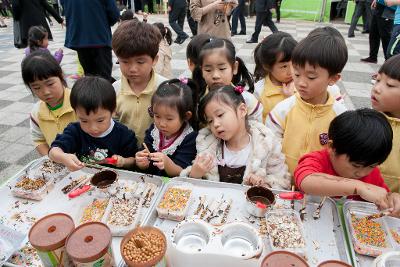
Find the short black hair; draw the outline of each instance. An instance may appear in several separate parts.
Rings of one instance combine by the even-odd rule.
[[[160,31],[154,26],[150,24],[142,22],[139,22],[132,20],[122,22],[115,31],[112,37],[112,47],[117,57],[126,58],[137,56],[147,55],[154,59],[157,55],[159,50],[159,45],[162,39]]]
[[[134,15],[133,11],[128,9],[129,10],[125,10],[120,16],[120,21],[134,20],[134,18],[137,22],[138,20]]]
[[[254,60],[256,64],[254,74],[256,80],[258,80],[265,77],[268,73],[265,69],[271,70],[274,64],[281,62],[286,62],[291,61],[292,57],[292,51],[297,46],[297,42],[289,33],[283,32],[278,31],[268,36],[261,41],[256,47],[254,51]]]
[[[194,129],[198,129],[197,115],[198,97],[197,88],[197,84],[193,80],[189,79],[183,82],[178,79],[172,79],[163,82],[159,86],[156,91],[153,95],[151,101],[151,109],[158,105],[166,105],[169,107],[177,109],[179,116],[181,121],[185,121],[186,113],[190,111],[193,114],[189,122]]]
[[[304,67],[307,63],[313,66],[318,66],[327,70],[330,76],[341,73],[348,59],[348,50],[344,39],[340,32],[334,28],[328,26],[326,27],[318,28],[311,31],[307,37],[300,41],[293,51],[292,56],[292,64]]]
[[[378,72],[379,73],[381,74],[382,73],[388,76],[393,79],[399,80],[400,82],[400,54],[396,55],[391,57],[387,60],[385,62],[381,67]]]
[[[40,48],[41,44],[41,43],[48,34],[47,29],[42,26],[33,26],[29,28],[28,35],[28,45],[30,49],[30,52],[32,52]]]
[[[380,164],[384,162],[392,150],[393,131],[389,123],[383,114],[372,109],[364,108],[356,110],[347,111],[338,116],[331,122],[328,134],[329,138],[332,142],[332,147],[338,156],[344,154],[349,157],[349,161],[366,167],[375,164]]]
[[[53,56],[48,51],[42,50],[37,50],[28,55],[21,63],[21,71],[23,80],[25,85],[30,88],[29,84],[34,82],[38,80],[44,80],[48,79],[52,77],[58,77],[66,88],[67,84],[65,80],[62,69],[59,64]]]
[[[200,64],[199,63],[199,54],[200,56],[201,49],[205,44],[211,41],[212,37],[210,34],[206,33],[202,33],[193,37],[193,38],[188,44],[186,50],[186,58],[192,60],[190,61],[196,65]]]
[[[103,78],[94,76],[86,76],[76,81],[71,91],[70,100],[71,105],[74,110],[79,107],[85,109],[88,116],[92,112],[96,112],[100,108],[106,109],[112,113],[116,110],[116,94],[114,89],[111,83],[107,80]]]

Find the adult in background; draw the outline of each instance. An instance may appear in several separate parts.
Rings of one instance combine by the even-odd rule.
[[[231,13],[232,9],[236,7],[238,3],[237,0],[190,0],[190,8],[191,14],[194,20],[198,22],[198,34],[207,33],[215,37],[222,38],[231,39],[231,34],[228,17],[227,16]]]
[[[350,38],[355,37],[354,32],[358,22],[359,18],[362,17],[363,21],[363,29],[362,33],[369,33],[369,26],[371,19],[371,0],[355,0],[355,7],[350,26],[348,33],[348,37]]]
[[[382,46],[385,59],[387,59],[387,51],[391,35],[393,24],[394,14],[394,10],[379,3],[374,0],[371,5],[372,9],[372,17],[370,25],[369,43],[370,49],[368,58],[362,58],[361,61],[367,63],[377,63],[377,58],[380,45],[380,42],[382,42]]]
[[[246,23],[244,14],[245,4],[245,0],[238,0],[238,6],[233,10],[232,19],[232,26],[231,35],[233,36],[238,34],[237,32],[238,24],[238,20],[240,21],[241,31],[240,30],[239,35],[246,35]]]
[[[275,4],[276,16],[276,22],[279,23],[280,23],[281,13],[280,14],[280,9],[282,1],[283,0],[275,0]]]
[[[279,31],[272,20],[272,15],[271,10],[274,6],[274,4],[273,0],[256,0],[255,3],[256,18],[255,27],[255,32],[254,32],[249,40],[247,40],[247,43],[258,43],[258,38],[261,31],[263,25],[265,25],[269,27],[272,32],[273,33]]]
[[[12,8],[14,20],[19,22],[21,40],[21,44],[14,44],[18,48],[23,48],[27,47],[28,41],[28,31],[31,26],[43,26],[47,30],[48,34],[48,39],[53,40],[52,34],[50,30],[49,26],[46,20],[45,11],[49,12],[56,20],[58,23],[63,24],[63,20],[52,7],[48,4],[46,0],[12,0]]]
[[[173,42],[180,44],[181,44],[190,36],[184,32],[183,28],[186,14],[187,4],[186,0],[168,0],[169,22],[170,25],[177,35],[177,39]]]
[[[65,46],[71,49],[76,50],[85,75],[91,75],[100,76],[110,81],[114,81],[111,76],[112,70],[111,32],[111,26],[115,24],[119,19],[120,15],[115,0],[61,0],[60,2],[63,8],[66,19],[67,31],[66,30]]]
[[[190,0],[186,0],[187,2],[187,9],[186,14],[188,23],[193,37],[197,35],[197,30],[198,24],[192,17],[190,11]]]

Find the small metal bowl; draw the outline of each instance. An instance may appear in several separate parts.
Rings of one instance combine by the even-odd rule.
[[[255,229],[248,225],[244,223],[236,222],[238,223],[231,223],[222,228],[221,242],[224,249],[227,253],[232,256],[246,259],[261,255],[262,250],[263,246],[262,240],[255,230]]]
[[[197,221],[189,221],[191,222],[186,222],[179,224],[175,229],[173,233],[172,240],[175,245],[177,249],[187,253],[198,253],[202,251],[208,244],[210,240],[210,231],[208,227],[204,223]]]
[[[94,187],[95,187],[98,194],[100,195],[109,194],[109,190],[112,186],[116,184],[116,182],[118,179],[118,175],[115,171],[111,170],[102,170],[102,171],[95,173],[91,179],[90,180],[90,184]]]
[[[246,209],[249,214],[254,216],[257,217],[264,217],[269,208],[275,204],[275,196],[271,190],[265,187],[261,186],[253,186],[255,187],[250,187],[246,192]],[[256,204],[259,203],[261,204]]]

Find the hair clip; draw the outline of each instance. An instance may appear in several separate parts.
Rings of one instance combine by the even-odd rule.
[[[148,109],[148,113],[152,119],[154,116],[154,114],[152,106],[149,106]]]
[[[182,77],[183,78],[179,78],[180,82],[187,85],[188,83],[188,78]]]
[[[239,94],[242,94],[244,91],[244,87],[239,85],[234,87],[234,91]]]

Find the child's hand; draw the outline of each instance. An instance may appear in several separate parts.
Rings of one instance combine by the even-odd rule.
[[[136,164],[139,168],[143,169],[147,169],[148,168],[150,163],[149,158],[150,154],[147,149],[144,149],[144,150],[137,152],[135,156],[136,160]]]
[[[81,169],[84,167],[84,163],[83,163],[77,158],[75,154],[68,154],[66,153],[63,160],[62,164],[66,166],[70,171],[76,171]]]
[[[203,177],[205,174],[211,170],[214,164],[214,157],[210,155],[206,154],[207,155],[197,155],[196,157],[190,173],[190,177],[199,178]]]
[[[253,173],[249,173],[244,179],[243,178],[244,184],[252,186],[269,186],[265,181],[265,179],[260,176],[257,175]]]
[[[377,205],[380,210],[389,208],[388,193],[384,188],[362,182],[360,188],[357,188],[357,194],[362,198],[367,201],[371,202]]]
[[[398,217],[400,218],[400,194],[398,193],[392,192],[394,193],[389,193],[388,199],[389,203],[389,208],[391,208],[392,209],[391,216]]]
[[[164,170],[165,168],[166,161],[169,159],[166,155],[160,152],[150,153],[150,160],[154,161],[153,165],[160,169],[160,170]]]
[[[282,86],[282,93],[286,96],[288,97],[293,95],[295,90],[294,82],[292,81],[288,83],[283,83]]]
[[[113,155],[112,158],[116,160],[116,163],[114,164],[115,166],[120,168],[124,167],[125,163],[125,158],[124,158],[121,156],[117,155]]]

